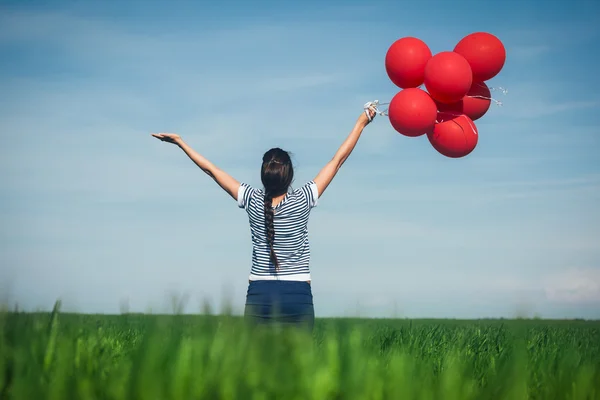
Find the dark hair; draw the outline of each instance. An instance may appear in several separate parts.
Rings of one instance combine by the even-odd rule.
[[[279,266],[278,260],[275,254],[273,245],[275,236],[274,223],[274,212],[272,208],[272,202],[273,198],[286,193],[293,180],[294,174],[292,162],[289,153],[279,148],[272,148],[265,153],[263,157],[261,171],[261,180],[264,186],[265,195],[264,198],[264,207],[266,231],[267,240],[270,248],[270,258],[277,270]]]

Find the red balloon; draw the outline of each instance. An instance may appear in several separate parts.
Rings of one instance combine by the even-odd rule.
[[[489,87],[483,82],[473,82],[471,88],[463,99],[455,103],[449,104],[438,102],[436,102],[439,112],[456,116],[463,114],[467,115],[470,119],[474,121],[482,117],[489,110],[491,103],[491,93]]]
[[[430,143],[439,153],[447,157],[454,158],[459,158],[464,157],[472,152],[475,148],[478,142],[478,131],[476,125],[470,118],[465,115],[455,117],[439,114],[442,121],[436,124],[432,132],[427,135]]]
[[[464,57],[454,52],[446,51],[434,55],[428,62],[425,68],[424,82],[426,87],[432,98],[443,103],[453,103],[461,100],[468,92],[472,84],[472,71],[470,65]]]
[[[395,85],[401,88],[415,88],[424,83],[424,72],[427,62],[432,56],[431,50],[422,40],[412,37],[404,37],[394,42],[387,51],[385,59],[385,67],[389,78]]]
[[[476,81],[485,81],[491,79],[499,73],[505,64],[506,56],[506,51],[502,42],[495,36],[489,33],[483,32],[476,32],[466,36],[458,42],[454,49],[455,52],[462,55],[469,63],[473,72],[473,79]]]
[[[406,136],[413,137],[420,136],[433,130],[437,116],[437,108],[435,102],[428,93],[418,88],[408,88],[400,91],[391,100],[388,110],[389,119],[391,124],[396,131]]]

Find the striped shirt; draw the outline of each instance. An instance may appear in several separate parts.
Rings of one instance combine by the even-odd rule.
[[[309,271],[310,253],[308,234],[308,221],[311,209],[317,205],[318,199],[318,191],[314,181],[310,181],[303,186],[287,193],[283,200],[273,208],[274,212],[274,227],[275,233],[274,248],[279,264],[278,272],[270,259],[270,250],[267,240],[264,210],[264,192],[245,183],[241,183],[238,193],[238,206],[245,209],[248,215],[253,246],[250,280],[283,280],[306,281],[311,280]]]

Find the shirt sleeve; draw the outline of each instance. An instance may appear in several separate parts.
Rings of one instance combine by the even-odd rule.
[[[317,206],[318,204],[318,197],[319,199],[318,189],[315,182],[313,181],[309,181],[309,182],[305,184],[302,190],[306,197],[309,209],[313,209],[312,208]]]
[[[253,194],[255,190],[255,189],[250,186],[250,185],[243,183],[241,183],[238,190],[237,200],[238,204],[238,207],[241,208],[247,209],[248,205]]]

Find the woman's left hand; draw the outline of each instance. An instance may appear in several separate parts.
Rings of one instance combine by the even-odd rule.
[[[363,112],[362,112],[358,120],[358,123],[365,127],[372,121],[376,114],[376,112],[373,106],[372,106]],[[367,115],[367,111],[369,115],[368,117]]]

